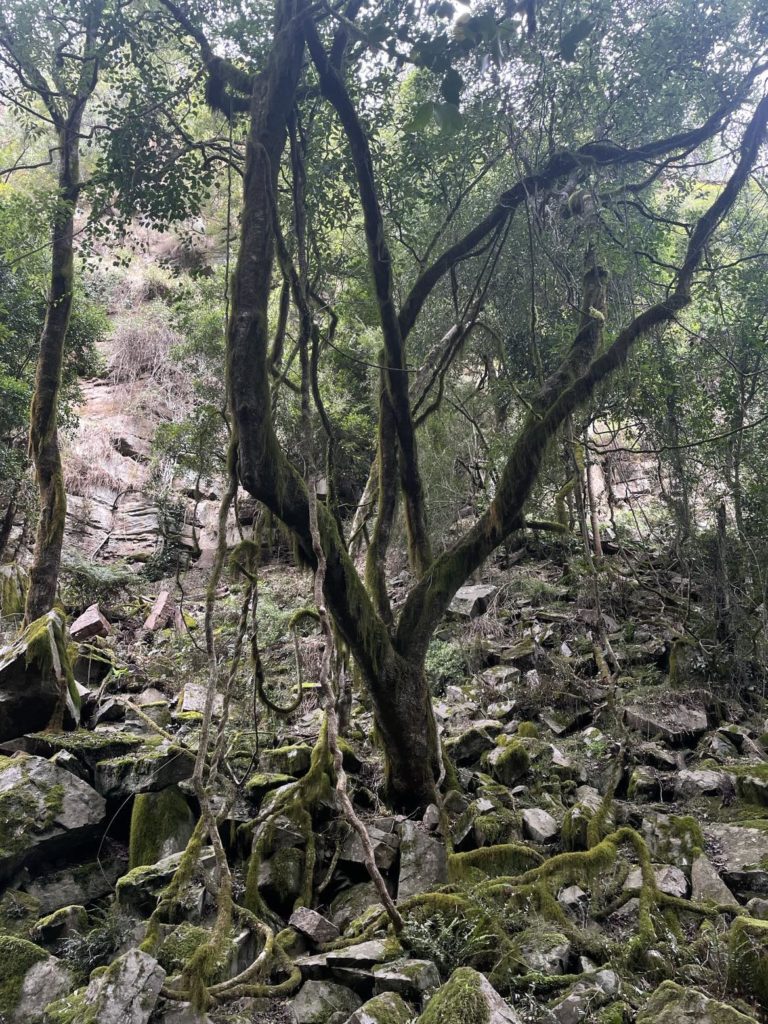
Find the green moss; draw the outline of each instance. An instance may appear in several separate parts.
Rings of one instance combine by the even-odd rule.
[[[0,933],[20,936],[26,938],[30,938],[32,928],[39,914],[40,901],[29,894],[18,890],[7,890],[0,900]]]
[[[768,921],[759,920],[746,917],[738,917],[732,924],[729,937],[729,953],[728,984],[732,990],[757,1002],[764,1011],[768,1011]]]
[[[539,731],[538,727],[534,722],[528,721],[524,721],[519,724],[517,731],[517,735],[522,738],[539,738]]]
[[[157,956],[159,964],[170,974],[177,974],[184,970],[196,952],[210,940],[211,932],[200,926],[195,926],[187,922],[183,922],[169,934],[162,944]],[[218,945],[218,957],[208,977],[209,981],[220,980],[235,950],[235,943],[230,938],[225,942]]]
[[[21,778],[18,783],[0,793],[0,859],[10,859],[25,852],[29,847],[29,832],[38,835],[45,833],[51,826],[62,809],[64,796],[64,787],[60,784],[53,785],[44,792],[41,806],[40,789],[29,782],[26,765],[28,760],[24,754],[11,759],[4,758],[0,768],[21,767]]]
[[[163,845],[175,838],[185,843],[191,834],[194,826],[194,817],[184,796],[176,786],[171,786],[158,793],[139,794],[135,797],[131,817],[129,848],[129,868],[133,868],[154,863],[161,858]]]
[[[447,983],[439,989],[429,1002],[425,1011],[419,1019],[420,1024],[489,1024],[490,1014],[487,1003],[482,991],[483,976],[470,967],[461,967],[454,971]]]
[[[15,936],[0,935],[0,962],[2,969],[0,976],[0,1017],[4,1015],[11,1016],[17,1007],[21,994],[25,975],[34,964],[48,958],[46,951],[29,941]]]
[[[543,857],[522,843],[508,843],[455,854],[450,854],[448,858],[448,878],[451,883],[479,881],[486,877],[504,876],[526,871],[543,862]]]
[[[272,790],[291,783],[295,782],[295,777],[282,773],[256,772],[248,780],[245,787],[247,795],[260,803],[264,796]]]
[[[37,920],[34,926],[34,937],[44,937],[46,932],[56,937],[56,933],[67,925],[73,916],[79,930],[85,931],[88,926],[88,913],[82,905],[70,905],[58,909],[52,913]]]
[[[526,747],[520,742],[514,741],[507,744],[494,762],[492,769],[495,778],[506,785],[510,785],[526,775],[530,767],[530,758]]]

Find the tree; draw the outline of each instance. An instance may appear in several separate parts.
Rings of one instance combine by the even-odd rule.
[[[55,598],[65,524],[66,501],[58,439],[59,406],[63,361],[74,296],[74,249],[76,208],[81,189],[80,160],[85,109],[95,91],[102,62],[113,43],[105,0],[43,5],[16,0],[0,13],[0,57],[13,104],[23,113],[42,120],[55,135],[58,166],[57,195],[50,228],[51,261],[46,312],[39,345],[30,418],[30,444],[40,496],[40,513],[25,613],[28,622],[51,608]]]
[[[247,111],[248,131],[238,260],[233,275],[227,351],[233,462],[240,483],[292,531],[307,563],[315,565],[308,485],[280,443],[273,411],[269,312],[276,258],[298,321],[302,401],[312,395],[322,424],[328,430],[316,374],[317,353],[322,349],[321,317],[309,279],[305,182],[314,156],[296,122],[306,103],[317,118],[318,92],[332,110],[341,129],[362,220],[381,342],[377,470],[378,504],[364,577],[357,571],[333,507],[320,508],[318,527],[325,559],[324,594],[337,630],[351,651],[373,701],[376,725],[384,748],[389,795],[398,806],[415,807],[433,799],[441,759],[423,666],[430,638],[460,586],[500,544],[526,525],[525,510],[552,441],[574,412],[624,363],[638,342],[674,320],[692,300],[695,276],[715,231],[728,216],[756,164],[768,120],[768,99],[759,99],[761,66],[753,57],[765,44],[765,30],[746,4],[710,21],[694,42],[702,71],[698,98],[663,81],[663,67],[673,54],[628,26],[651,16],[651,9],[596,6],[585,22],[564,33],[560,8],[540,12],[533,41],[489,4],[451,36],[428,12],[409,29],[415,5],[385,4],[366,17],[354,0],[339,14],[319,12],[301,0],[278,0],[272,32],[254,53],[241,56],[253,70],[217,56],[196,17],[170,0],[163,0],[172,17],[197,44],[209,78],[208,98],[228,117]],[[641,193],[723,132],[733,133],[738,156],[725,185],[682,235],[670,232],[676,256],[642,313],[627,316],[622,327],[607,329],[609,276],[592,246],[575,233],[586,256],[575,334],[528,400],[488,507],[472,527],[444,550],[434,555],[416,436],[424,394],[412,384],[406,348],[430,302],[447,279],[456,292],[458,271],[473,267],[502,248],[516,211],[524,211],[566,191],[568,217],[579,217],[596,195],[608,203]],[[377,103],[369,101],[371,74],[384,61],[392,80],[407,61],[439,75],[441,98],[427,100],[413,120],[423,125],[424,110],[450,132],[469,132],[471,107],[486,102],[481,82],[462,113],[459,107],[467,66],[480,75],[491,52],[490,79],[505,98],[505,117],[534,101],[554,125],[535,154],[517,145],[522,174],[443,251],[396,281],[399,260],[391,249],[373,147]],[[385,564],[399,500],[402,504],[414,583],[395,616],[386,587]],[[480,298],[439,346],[430,382],[439,395],[445,370],[483,305]],[[669,9],[666,44],[676,54],[698,5],[680,2]],[[594,46],[579,72],[569,70],[577,46],[592,33],[612,42]],[[281,175],[290,181],[292,238],[287,242],[279,198]],[[580,75],[595,107],[588,125],[580,124],[582,108],[575,100]],[[547,101],[547,85],[558,97]]]

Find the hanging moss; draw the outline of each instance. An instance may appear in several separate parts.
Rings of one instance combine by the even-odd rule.
[[[0,1018],[7,1016],[10,1020],[17,1006],[21,995],[24,979],[28,971],[35,963],[48,959],[48,953],[30,941],[14,936],[0,935],[0,963],[2,967],[0,974]]]
[[[173,850],[163,852],[163,847],[174,839],[185,845],[192,833],[194,826],[194,817],[184,796],[176,786],[171,786],[158,793],[139,794],[135,797],[131,817],[129,848],[129,869],[153,864]]]

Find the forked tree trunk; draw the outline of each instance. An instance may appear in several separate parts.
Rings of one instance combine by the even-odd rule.
[[[45,320],[40,342],[30,420],[30,444],[40,496],[40,513],[25,612],[26,622],[34,620],[49,610],[54,603],[60,565],[66,513],[66,500],[57,430],[59,399],[64,349],[73,301],[73,248],[75,207],[79,190],[79,136],[81,117],[69,117],[59,132],[60,165],[58,179],[59,191],[52,232],[52,255],[50,287]]]

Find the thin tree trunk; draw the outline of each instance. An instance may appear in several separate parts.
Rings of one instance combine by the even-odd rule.
[[[16,481],[13,486],[0,527],[0,559],[1,559],[7,547],[13,527],[15,519],[17,507],[17,500],[21,485],[20,481]]]
[[[81,113],[74,113],[59,130],[60,162],[58,180],[59,192],[52,233],[52,255],[50,287],[45,320],[40,342],[30,420],[30,444],[40,496],[40,513],[25,613],[26,622],[34,620],[49,610],[54,603],[60,565],[66,513],[66,500],[57,430],[59,398],[64,348],[72,308],[74,275],[74,217],[79,188],[79,138]]]

